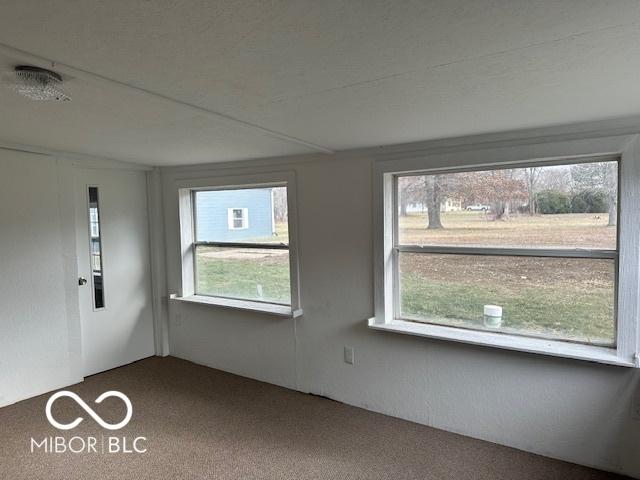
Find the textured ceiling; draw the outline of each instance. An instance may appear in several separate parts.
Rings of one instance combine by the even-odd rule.
[[[74,101],[63,104],[33,104],[0,88],[0,141],[159,165],[172,165],[313,152],[319,147],[336,150],[639,114],[640,110],[640,2],[629,0],[552,0],[332,1],[288,1],[82,0],[7,0],[0,2],[0,43],[61,63],[60,70],[74,77],[65,84]],[[18,63],[39,63],[8,48],[0,48],[0,67],[3,71]],[[95,75],[159,94],[155,96],[101,79]]]

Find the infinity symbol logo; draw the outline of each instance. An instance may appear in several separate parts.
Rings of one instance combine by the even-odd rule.
[[[117,430],[128,424],[132,416],[133,410],[131,402],[127,396],[118,391],[108,391],[100,395],[94,402],[100,404],[104,399],[115,396],[121,399],[125,404],[127,408],[127,412],[125,418],[120,422],[116,424],[110,424],[105,421],[75,393],[68,391],[60,391],[50,397],[46,405],[46,415],[50,424],[56,428],[62,430],[69,430],[74,428],[83,421],[82,417],[76,418],[73,422],[66,424],[61,424],[54,419],[51,413],[51,408],[54,402],[59,398],[65,396],[73,399],[81,407],[102,427],[109,430]]]

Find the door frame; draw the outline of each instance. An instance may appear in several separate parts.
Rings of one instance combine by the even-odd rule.
[[[122,170],[141,171],[146,173],[146,188],[150,268],[151,298],[152,308],[155,356],[169,356],[166,274],[164,247],[164,211],[162,203],[162,180],[159,168],[107,159],[79,156],[75,158],[70,158],[56,157],[59,191],[58,203],[61,214],[61,235],[62,241],[65,300],[69,343],[68,348],[70,360],[69,365],[71,378],[78,382],[84,381],[80,305],[80,293],[78,287],[78,279],[81,275],[78,269],[76,236],[78,227],[77,222],[76,173],[78,169]]]

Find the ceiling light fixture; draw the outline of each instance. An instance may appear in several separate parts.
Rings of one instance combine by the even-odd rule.
[[[52,71],[38,67],[32,66],[19,65],[14,68],[14,80],[11,85],[16,93],[35,101],[68,101],[72,99],[63,91],[59,87],[63,84],[63,79],[61,75]]]

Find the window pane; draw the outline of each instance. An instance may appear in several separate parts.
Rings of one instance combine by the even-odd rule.
[[[195,191],[196,241],[205,242],[274,243],[288,244],[287,196],[286,187],[272,187],[268,188],[250,188],[227,190]]]
[[[100,223],[98,187],[88,187],[89,206],[89,224],[90,246],[90,261],[92,272],[92,282],[94,309],[104,308],[104,288],[102,272],[101,240],[100,231]]]
[[[617,161],[567,165],[480,171],[445,174],[404,176],[398,178],[398,196],[399,244],[453,246],[458,245],[491,247],[616,249],[618,184]]]
[[[222,247],[196,246],[196,294],[261,301],[273,303],[290,304],[289,250],[283,249],[266,249]]]
[[[555,258],[438,254],[399,253],[400,316],[405,319],[461,327],[559,339],[596,344],[613,345],[615,336],[615,264],[614,260],[577,258]],[[502,318],[495,315],[484,317],[484,305],[494,305],[502,308]]]

